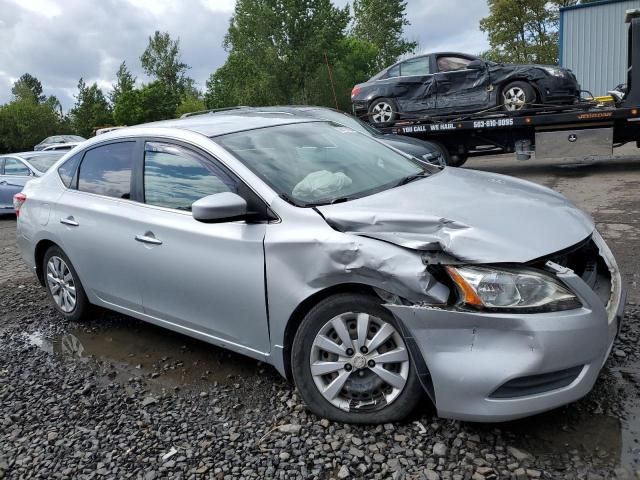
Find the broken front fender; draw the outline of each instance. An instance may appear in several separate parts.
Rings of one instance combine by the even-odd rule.
[[[532,314],[503,314],[447,310],[423,306],[385,305],[402,324],[406,336],[414,340],[428,368],[436,407],[440,416],[473,421],[505,421],[545,411],[576,400],[590,391],[608,354],[616,332],[617,317],[609,323],[607,311],[599,298],[578,276],[569,271],[558,275],[580,298],[584,304],[582,308],[570,311]],[[563,375],[566,384],[557,384],[557,378]],[[545,390],[545,378],[549,379]]]

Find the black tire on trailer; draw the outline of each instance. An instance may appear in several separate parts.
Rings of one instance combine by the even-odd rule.
[[[513,112],[525,109],[536,103],[536,93],[533,87],[528,83],[524,81],[515,81],[506,85],[501,89],[500,100],[502,106],[504,110]]]
[[[451,156],[448,150],[445,145],[439,142],[430,140],[425,141],[431,144],[440,151],[443,160],[447,167],[448,166],[453,166],[452,163]]]
[[[455,154],[451,155],[451,161],[450,165],[456,167],[460,167],[464,165],[468,159],[469,158],[467,154]]]
[[[384,125],[396,121],[398,118],[398,110],[395,101],[391,99],[382,97],[384,98],[378,98],[374,100],[369,104],[368,113],[368,118],[370,124],[377,125]]]

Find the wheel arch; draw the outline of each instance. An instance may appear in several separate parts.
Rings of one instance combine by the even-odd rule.
[[[359,294],[367,295],[377,297],[373,287],[365,284],[355,283],[340,283],[315,292],[301,302],[295,309],[287,321],[283,339],[283,362],[285,375],[288,381],[293,381],[291,366],[291,349],[295,335],[306,314],[316,305],[323,300],[334,295],[346,293]]]
[[[50,247],[54,246],[62,249],[62,247],[53,241],[49,239],[41,239],[36,245],[34,250],[34,254],[35,268],[37,278],[41,285],[45,286],[43,267],[42,263],[46,252]]]

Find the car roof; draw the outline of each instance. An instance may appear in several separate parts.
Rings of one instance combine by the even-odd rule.
[[[10,153],[4,154],[0,154],[0,158],[11,157],[16,157],[27,161],[31,158],[40,157],[40,156],[59,155],[59,152],[45,151],[26,151],[22,152]]]
[[[290,113],[278,111],[254,111],[247,109],[251,107],[242,107],[238,109],[230,109],[223,111],[213,111],[178,119],[166,120],[139,125],[135,128],[174,128],[192,131],[210,137],[274,126],[319,121],[312,118],[295,116]]]

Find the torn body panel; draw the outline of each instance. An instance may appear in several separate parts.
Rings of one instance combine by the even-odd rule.
[[[470,263],[524,263],[573,245],[589,236],[594,230],[593,221],[565,198],[549,189],[506,176],[459,169],[446,169],[427,178],[371,196],[340,204],[317,207],[329,224],[340,231],[373,238],[411,249],[426,251],[441,251],[458,260]]]

